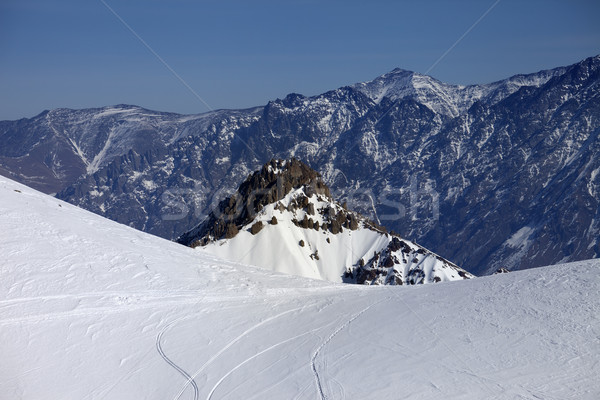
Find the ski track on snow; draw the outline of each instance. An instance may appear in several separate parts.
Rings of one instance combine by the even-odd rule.
[[[143,291],[107,291],[89,292],[72,294],[50,295],[39,296],[21,297],[11,298],[13,299],[0,300],[0,308],[7,305],[39,301],[62,300],[62,299],[79,300],[91,298],[100,299],[107,297],[119,297],[152,298],[165,299],[165,290],[145,290]],[[169,291],[169,298],[190,297],[198,292],[194,290],[190,290],[186,291]]]
[[[164,308],[171,306],[186,304],[192,304],[197,303],[197,299],[192,299],[185,301],[173,301],[162,304],[155,302],[149,302],[138,304],[123,304],[116,306],[93,307],[75,308],[74,310],[23,316],[24,317],[17,317],[0,320],[0,325],[7,325],[27,323],[37,323],[79,317],[106,316],[125,313],[134,311],[149,310],[156,309],[157,307]]]
[[[372,307],[386,300],[390,300],[392,297],[387,297],[368,306],[337,327],[318,347],[313,354],[310,364],[315,380],[319,396],[321,400],[325,400],[327,399],[321,378],[317,370],[316,363],[316,359],[319,355],[323,348],[341,331],[348,326],[355,320]],[[339,385],[341,389],[341,394],[344,395],[344,391],[343,387],[339,382],[335,381]],[[324,365],[326,368],[326,363],[324,360]],[[342,399],[346,397],[344,396]]]
[[[0,309],[38,301],[43,303],[54,300],[69,300],[73,301],[90,300],[95,301],[84,306],[78,305],[72,308],[54,312],[44,312],[0,319],[0,326],[27,323],[36,323],[53,320],[66,319],[76,317],[104,316],[134,311],[183,305],[198,304],[198,298],[193,295],[198,291],[184,292],[170,296],[158,295],[156,291],[149,292],[105,292],[85,293],[74,295],[59,295],[19,298],[0,301]],[[220,296],[206,296],[202,298],[202,303],[221,303],[229,301],[237,301],[246,295]],[[100,300],[104,301],[111,297],[112,305],[98,305]]]
[[[234,372],[249,362],[265,353],[269,352],[279,346],[295,340],[307,335],[312,334],[317,331],[321,329],[321,326],[307,331],[276,343],[261,351],[251,356],[238,364],[226,373],[214,386],[211,390],[206,399],[211,400],[213,395],[217,388],[221,385],[224,380]],[[316,306],[319,304],[313,304],[309,306]],[[324,307],[330,306],[332,304],[328,304]]]
[[[304,336],[308,335],[318,330],[318,328],[311,330],[276,343],[261,351],[248,358],[237,365],[225,374],[213,387],[205,400],[211,400],[213,395],[216,390],[224,380],[234,372],[249,362],[263,354],[274,349],[279,346],[297,339]]]
[[[170,359],[168,357],[164,352],[162,348],[162,338],[165,332],[175,324],[184,320],[192,317],[184,317],[170,323],[161,330],[157,336],[156,343],[156,347],[158,352],[165,362],[169,364],[173,368],[181,374],[186,380],[186,385],[191,385],[193,389],[194,393],[194,400],[197,400],[199,395],[199,390],[197,384],[193,378],[182,368]]]
[[[221,356],[227,350],[238,342],[249,333],[267,323],[268,323],[285,315],[302,309],[307,306],[303,306],[301,307],[297,307],[280,313],[270,317],[254,325],[246,330],[238,336],[232,340],[220,350],[215,354],[207,361],[192,375],[190,377],[192,381],[209,365]],[[189,380],[182,388],[174,398],[174,400],[178,400],[191,382]]]

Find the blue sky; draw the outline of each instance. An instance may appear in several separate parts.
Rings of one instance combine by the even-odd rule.
[[[241,108],[259,105],[292,92],[313,95],[348,84],[368,80],[397,67],[424,73],[471,27],[471,31],[428,73],[441,81],[463,84],[492,82],[518,73],[526,73],[570,64],[600,53],[600,2],[576,0],[565,1],[467,0],[445,1],[280,1],[104,0],[208,105],[203,104],[100,0],[1,0],[0,9],[0,120],[34,116],[43,110],[60,107],[81,108],[127,103],[163,111],[195,113],[221,108]],[[476,26],[472,25],[495,4],[493,8]]]

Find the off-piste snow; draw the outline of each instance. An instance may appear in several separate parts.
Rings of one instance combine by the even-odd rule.
[[[0,176],[0,355],[0,399],[521,399],[597,399],[600,395],[600,320],[600,261],[594,260],[432,285],[402,286],[369,286],[341,284],[286,275],[227,261],[129,228],[82,210]]]

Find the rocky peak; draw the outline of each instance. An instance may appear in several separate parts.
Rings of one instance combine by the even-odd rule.
[[[204,222],[196,228],[178,238],[178,242],[187,245],[203,245],[213,240],[234,237],[242,227],[253,221],[256,214],[262,210],[264,206],[280,201],[294,189],[302,189],[306,196],[321,195],[330,198],[330,191],[323,181],[320,174],[299,160],[293,158],[289,160],[273,159],[264,165],[260,170],[253,173],[242,183],[236,193],[220,202],[216,210],[212,211]]]
[[[274,159],[252,174],[242,183],[236,193],[222,201],[203,223],[177,240],[181,243],[192,247],[203,246],[205,250],[219,256],[274,270],[338,282],[378,285],[382,284],[395,285],[428,283],[471,278],[473,275],[420,246],[405,240],[348,208],[331,198],[330,192],[318,173],[295,158],[287,161]]]

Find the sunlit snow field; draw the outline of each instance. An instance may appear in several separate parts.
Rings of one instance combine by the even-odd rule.
[[[509,399],[600,399],[600,261],[595,260],[461,281],[408,287],[367,287],[338,284],[283,275],[218,259],[204,253],[120,225],[0,177],[0,399]]]

